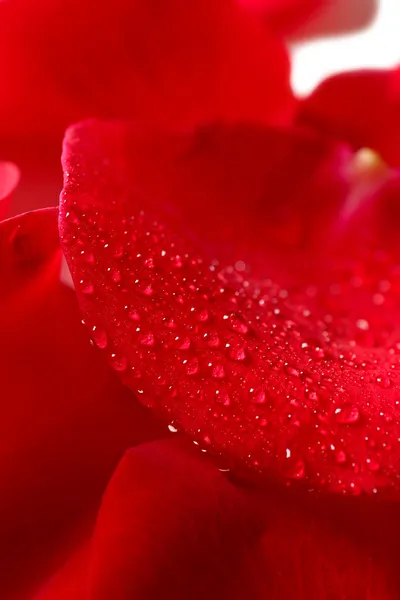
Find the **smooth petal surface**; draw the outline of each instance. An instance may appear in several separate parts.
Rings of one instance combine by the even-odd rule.
[[[95,515],[96,507],[109,477],[126,447],[153,437],[160,431],[127,390],[123,388],[92,346],[81,323],[74,294],[59,283],[60,255],[57,226],[57,210],[53,209],[23,215],[0,224],[0,334],[1,338],[0,365],[1,412],[0,437],[0,474],[3,490],[0,502],[0,559],[2,566],[0,596],[6,598],[8,593],[26,592],[57,565],[69,548],[74,546]]]
[[[328,3],[324,0],[237,0],[237,2],[246,8],[260,13],[265,16],[267,21],[271,27],[280,33],[287,34],[306,22],[309,18],[325,8]]]
[[[357,498],[337,499],[297,495],[291,490],[272,486],[262,494],[235,486],[211,464],[206,455],[177,439],[146,444],[131,450],[124,456],[112,478],[104,497],[93,537],[89,556],[77,557],[57,576],[37,600],[80,599],[89,597],[94,600],[168,599],[207,598],[217,600],[223,598],[265,600],[320,600],[325,597],[335,600],[368,598],[372,600],[395,600],[400,590],[396,557],[399,522],[396,506]]]
[[[12,163],[8,162],[0,162],[0,220],[9,216],[11,195],[18,184],[20,176],[20,173],[18,167]]]
[[[289,61],[282,43],[268,33],[258,18],[237,6],[235,0],[197,0],[189,3],[184,0],[163,0],[159,2],[117,0],[100,3],[89,0],[58,1],[44,0],[34,4],[28,0],[15,0],[0,4],[0,54],[5,57],[0,95],[0,133],[59,132],[74,120],[95,116],[125,116],[172,125],[177,123],[188,126],[212,119],[226,118],[232,120],[243,118],[265,122],[288,119],[292,114],[293,100],[289,82]]]
[[[265,17],[269,27],[282,34],[290,34],[296,37],[306,38],[336,34],[341,34],[364,27],[370,23],[375,14],[379,0],[354,0],[350,3],[346,0],[236,0],[248,9],[256,11]]]
[[[289,179],[287,152],[283,154],[282,171],[268,171],[268,161],[277,148],[262,130],[206,130],[193,137],[141,138],[124,125],[91,123],[70,129],[66,137],[64,153],[65,184],[61,205],[61,230],[63,246],[88,326],[107,335],[109,361],[128,386],[172,423],[190,434],[196,441],[239,467],[290,483],[301,481],[308,487],[348,493],[370,492],[398,497],[399,439],[398,377],[399,365],[398,268],[389,255],[363,244],[356,255],[337,252],[331,240],[341,221],[333,219],[335,202],[317,202],[318,196],[310,195],[311,211],[305,207],[307,187],[292,198],[293,190],[285,188]],[[282,226],[283,239],[296,224],[287,263],[284,250],[270,244],[270,217],[276,205],[274,192],[283,186],[289,216]],[[303,253],[300,265],[307,256],[311,268],[289,277],[304,246],[315,250]],[[331,190],[330,185],[320,188],[321,198]],[[321,241],[313,247],[313,230]],[[336,200],[337,215],[341,214],[342,204]],[[294,159],[305,160],[297,151]]]
[[[384,160],[394,166],[400,166],[400,146],[399,142],[400,120],[400,71],[371,71],[349,72],[332,77],[323,82],[310,97],[302,102],[299,112],[299,121],[337,138],[341,138],[351,143],[354,148],[358,149],[364,147],[370,148],[381,154]]]

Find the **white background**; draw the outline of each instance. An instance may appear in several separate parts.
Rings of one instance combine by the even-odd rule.
[[[341,71],[362,68],[389,68],[400,64],[400,0],[379,0],[375,16],[371,24],[365,29],[356,33],[330,37],[313,41],[295,44],[292,49],[293,64],[292,83],[294,88],[298,95],[308,94],[325,77]],[[347,0],[347,6],[351,7],[353,0]]]

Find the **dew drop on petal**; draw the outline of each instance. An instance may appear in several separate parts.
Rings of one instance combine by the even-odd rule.
[[[94,342],[99,348],[103,349],[107,347],[108,341],[107,333],[103,330],[97,327],[98,326],[93,326],[91,334],[91,336]]]
[[[222,364],[217,364],[212,367],[212,377],[216,379],[223,379],[225,376],[226,375],[225,370]]]
[[[186,373],[191,376],[195,375],[198,373],[199,369],[199,365],[197,357],[192,359],[188,360],[186,363]]]
[[[84,282],[86,281],[82,280],[78,283],[80,283],[82,293],[83,293],[86,295],[92,295],[94,292],[94,288],[93,284],[89,282]]]
[[[126,370],[127,368],[128,362],[126,357],[125,356],[121,356],[115,353],[110,354],[110,363],[113,369],[118,372],[122,372]]]
[[[359,409],[355,406],[346,406],[341,408],[337,408],[335,411],[336,418],[339,423],[344,424],[353,424],[357,423],[360,419],[360,414]]]
[[[140,340],[141,345],[145,346],[150,347],[154,346],[155,342],[155,339],[153,333],[149,332],[141,337]]]

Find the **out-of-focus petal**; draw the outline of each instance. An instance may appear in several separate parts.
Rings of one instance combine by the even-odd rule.
[[[121,600],[131,598],[220,598],[226,595],[235,599],[242,598],[246,592],[253,598],[252,565],[251,559],[260,537],[261,519],[245,495],[233,486],[214,468],[199,458],[199,451],[182,452],[179,443],[165,443],[145,445],[126,454],[119,466],[107,490],[100,512],[93,541],[90,592],[94,599],[103,600],[116,597]]]
[[[285,120],[292,115],[293,101],[289,83],[289,61],[282,43],[267,32],[258,18],[239,8],[234,0],[197,0],[189,3],[184,0],[165,0],[155,3],[144,0],[105,2],[100,3],[93,0],[43,0],[33,3],[29,0],[15,0],[0,4],[0,54],[6,57],[0,92],[0,133],[59,132],[72,121],[91,116],[131,116],[145,121],[187,125],[220,118],[260,120],[266,122]]]
[[[26,590],[54,567],[94,515],[101,495],[109,477],[126,447],[157,435],[160,431],[130,393],[122,387],[89,342],[87,334],[81,324],[74,294],[59,283],[60,255],[57,226],[57,210],[53,209],[23,215],[0,224],[0,388],[1,404],[0,443],[0,475],[2,483],[0,506],[0,560],[2,567],[0,586],[1,598],[21,587]]]
[[[82,562],[83,572],[76,569],[76,559],[53,580],[46,594],[36,600],[60,600],[73,583],[72,600],[89,597],[95,600],[126,600],[137,599],[184,600],[188,598],[218,600],[222,598],[262,600],[310,600],[354,598],[370,598],[374,600],[396,600],[400,587],[396,557],[399,523],[396,505],[372,502],[365,498],[347,499],[298,495],[287,489],[270,486],[263,492],[236,487],[209,462],[207,456],[177,440],[146,444],[129,451],[121,461],[105,493],[91,546],[91,555]]]
[[[11,195],[18,184],[20,176],[19,168],[14,164],[10,162],[0,162],[0,220],[5,219],[9,215]]]
[[[375,14],[377,6],[377,0],[336,0],[237,0],[240,4],[265,16],[268,25],[281,34],[290,34],[304,38],[344,33],[364,27],[370,23]]]
[[[332,77],[323,82],[300,106],[298,120],[336,138],[341,138],[349,142],[357,149],[364,147],[370,148],[381,154],[384,160],[394,166],[400,166],[400,70],[386,71],[373,70],[346,73]]]

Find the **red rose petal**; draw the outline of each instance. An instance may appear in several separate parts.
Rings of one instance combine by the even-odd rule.
[[[268,23],[272,28],[280,33],[286,33],[291,32],[299,26],[304,25],[309,18],[317,13],[327,4],[326,0],[236,0],[242,5],[249,9],[260,12],[265,15]]]
[[[9,215],[11,195],[18,184],[20,176],[19,169],[13,163],[7,162],[0,162],[0,220]]]
[[[400,165],[400,145],[398,141],[400,128],[400,71],[375,71],[371,70],[347,73],[331,77],[322,83],[311,96],[302,102],[299,113],[299,121],[311,125],[321,131],[337,138],[342,138],[350,143],[357,149],[364,147],[371,148],[381,154],[384,160],[390,164],[396,166]]]
[[[90,596],[93,600],[157,598],[168,599],[206,598],[210,600],[224,598],[262,600],[319,600],[326,597],[339,600],[345,597],[395,600],[400,593],[396,551],[400,525],[396,504],[373,502],[368,498],[348,498],[304,496],[273,486],[263,495],[233,485],[206,460],[206,456],[192,453],[182,441],[170,440],[144,445],[128,452],[121,461],[105,493],[91,547],[91,556],[77,565],[76,558],[55,577],[39,600],[60,600],[72,586],[71,598]]]
[[[237,0],[241,5],[262,15],[270,27],[280,34],[290,34],[298,39],[343,33],[359,29],[368,25],[375,15],[377,7],[377,0],[352,0],[351,4],[346,0],[337,0],[333,2],[328,0]]]
[[[293,100],[289,82],[289,61],[282,43],[268,33],[258,19],[238,7],[234,0],[164,0],[155,4],[146,0],[123,0],[101,3],[90,0],[42,0],[33,4],[28,0],[0,3],[0,48],[7,59],[2,78],[3,99],[0,89],[0,131],[13,134],[34,131],[58,132],[74,120],[95,116],[129,116],[144,120],[186,125],[225,117],[233,120],[244,118],[266,122],[285,120],[292,116]]]
[[[213,134],[211,129],[192,138],[161,139],[158,144],[135,135],[122,125],[93,123],[71,129],[67,135],[64,153],[65,186],[61,206],[61,228],[63,245],[88,326],[107,337],[107,353],[112,366],[147,405],[156,407],[176,428],[186,430],[197,442],[239,465],[292,484],[301,480],[308,486],[348,493],[371,492],[397,496],[399,491],[400,439],[398,388],[399,357],[398,270],[389,257],[376,251],[362,260],[334,254],[319,267],[317,280],[311,281],[304,269],[293,287],[269,244],[267,223],[262,247],[263,225],[275,200],[267,195],[287,183],[289,173],[277,181],[264,168],[271,154],[261,132],[246,135],[234,130]],[[323,204],[315,223],[328,244],[330,233]],[[305,220],[291,254],[300,249],[311,213],[303,210]],[[384,285],[384,304],[375,304],[375,295]],[[277,285],[268,278],[270,267],[277,279]],[[280,288],[280,279],[289,285]]]
[[[1,410],[0,433],[0,476],[3,490],[0,501],[0,561],[3,567],[0,582],[0,597],[20,588],[26,592],[32,585],[56,566],[87,518],[92,518],[106,483],[116,464],[127,446],[156,436],[160,431],[127,390],[123,388],[97,351],[91,347],[86,333],[81,324],[74,294],[59,283],[60,255],[57,226],[57,210],[53,209],[26,214],[0,224],[0,370]]]
[[[89,550],[85,547],[79,549],[61,570],[44,585],[37,595],[34,596],[34,600],[85,600],[88,581]]]
[[[261,520],[248,498],[221,476],[219,472],[198,458],[197,452],[181,452],[180,443],[165,442],[143,446],[126,454],[107,489],[99,515],[92,547],[90,595],[93,599],[100,600],[116,597],[120,600],[131,598],[220,598],[226,595],[233,599],[242,598],[246,591],[251,598],[254,584],[251,579],[253,569],[251,558],[262,531]]]

